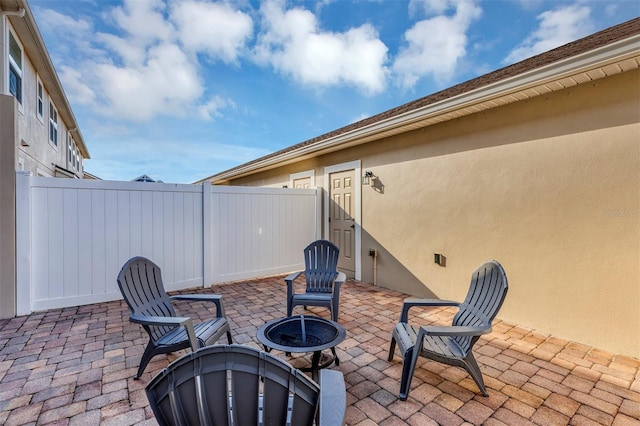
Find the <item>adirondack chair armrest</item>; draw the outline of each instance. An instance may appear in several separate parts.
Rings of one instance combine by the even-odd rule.
[[[421,326],[419,334],[435,336],[477,336],[487,334],[491,332],[492,328],[491,326],[480,327],[464,326]]]
[[[165,326],[182,326],[187,323],[191,322],[191,318],[187,317],[171,317],[149,316],[137,314],[131,314],[130,317],[131,322],[132,322],[144,325]]]
[[[343,373],[337,370],[321,369],[319,378],[320,386],[319,403],[318,424],[321,426],[327,426],[340,425],[344,424],[344,420],[346,409],[346,393]]]
[[[222,295],[216,294],[187,294],[185,295],[178,295],[170,296],[170,300],[180,300],[203,301],[209,301],[215,304],[217,309],[216,314],[217,318],[225,317],[225,313],[224,308],[222,301]]]
[[[446,300],[432,299],[405,299],[403,305],[399,322],[408,322],[408,313],[410,308],[415,307],[434,307],[453,306],[455,307],[460,306],[460,303],[458,302]]]
[[[290,300],[293,296],[295,292],[294,285],[294,280],[298,278],[304,271],[297,271],[299,272],[294,272],[288,275],[285,279],[285,281],[287,285],[287,299]]]
[[[195,335],[195,332],[191,318],[187,317],[169,317],[147,316],[136,314],[131,314],[130,317],[131,322],[144,325],[165,326],[182,326],[186,328],[187,333],[192,350],[195,351],[200,347]]]
[[[333,292],[335,295],[339,295],[340,288],[346,279],[346,275],[344,273],[340,272],[339,272],[334,282],[333,287]]]
[[[285,279],[288,285],[290,283],[292,284],[294,280],[298,278],[304,271],[299,271],[289,274]]]

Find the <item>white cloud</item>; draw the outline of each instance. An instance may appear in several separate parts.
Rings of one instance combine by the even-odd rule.
[[[614,3],[609,3],[611,4],[607,4],[605,8],[605,15],[609,17],[615,17],[616,14],[618,10],[618,4]]]
[[[92,44],[94,29],[92,22],[84,18],[75,19],[51,9],[37,8],[38,14],[38,24],[42,31],[55,34],[56,38],[54,47],[49,45],[49,41],[47,41],[47,48],[55,47],[55,50],[49,53],[53,56],[64,56],[65,62],[74,57],[103,58],[107,56],[103,50],[95,48]]]
[[[355,117],[349,121],[349,124],[352,124],[360,121],[370,117],[371,116],[370,114],[362,113],[361,114],[356,117]]]
[[[77,34],[85,34],[92,30],[92,26],[90,22],[84,19],[80,19],[76,20],[68,16],[51,9],[42,9],[41,13],[42,19],[37,22],[44,29],[51,29],[58,26],[63,26],[65,29],[67,34],[75,36]]]
[[[234,102],[229,99],[225,99],[219,96],[215,96],[206,103],[198,107],[198,114],[202,119],[206,121],[210,121],[213,116],[218,117],[222,116],[220,111],[226,108],[235,108],[236,106]]]
[[[267,1],[260,7],[263,18],[263,31],[259,34],[254,56],[259,64],[272,66],[278,71],[293,78],[304,85],[317,85],[323,87],[346,84],[355,86],[369,94],[379,93],[385,88],[387,71],[384,65],[387,59],[387,48],[379,38],[375,29],[367,24],[341,32],[332,32],[322,31],[315,16],[310,11],[300,8],[285,10],[281,1]]]
[[[96,42],[100,43],[116,58],[108,62],[86,64],[95,81],[102,90],[101,106],[100,110],[103,115],[120,117],[135,121],[148,120],[158,115],[183,116],[190,105],[196,102],[204,92],[203,82],[198,74],[197,63],[186,55],[175,40],[176,32],[172,23],[165,19],[166,5],[162,0],[126,0],[123,6],[112,9],[110,15],[114,25],[124,32],[120,36],[103,32],[96,36]]]
[[[594,26],[590,17],[590,8],[586,6],[581,6],[577,4],[550,11],[546,11],[537,16],[540,23],[538,28],[518,46],[510,52],[503,62],[508,64],[516,62],[557,47],[592,33]]]
[[[204,88],[195,66],[177,46],[172,44],[162,44],[149,49],[145,58],[137,66],[121,67],[110,64],[99,64],[94,68],[94,72],[101,85],[105,89],[102,94],[106,102],[102,114],[116,116],[138,121],[147,120],[158,115],[168,115],[181,116],[185,115],[185,107],[197,101],[203,93]]]
[[[83,105],[96,105],[97,94],[88,83],[86,76],[75,58],[89,58],[93,61],[98,61],[106,58],[105,52],[92,46],[91,42],[94,32],[93,24],[87,19],[75,19],[51,9],[37,8],[39,25],[44,32],[55,33],[57,37],[54,47],[50,54],[55,63],[62,64],[56,68],[66,93],[70,99]]]
[[[523,9],[531,11],[537,9],[538,9],[544,4],[544,0],[513,0],[514,2],[519,4]]]
[[[45,29],[57,36],[56,54],[62,56],[56,62],[66,64],[59,68],[60,77],[71,100],[92,108],[102,115],[134,121],[146,121],[158,116],[183,116],[193,114],[206,120],[219,116],[225,108],[233,107],[233,101],[213,96],[205,100],[207,92],[199,61],[199,54],[205,54],[209,59],[235,63],[252,35],[253,22],[247,14],[233,9],[229,4],[195,0],[125,0],[121,6],[111,8],[101,16],[110,27],[100,26],[101,31],[95,31],[93,24],[88,18],[75,20],[52,9],[41,9]]]
[[[188,51],[205,52],[215,59],[219,58],[227,63],[236,62],[240,53],[253,34],[253,22],[250,16],[238,10],[234,10],[228,3],[212,3],[190,0],[171,4],[171,17],[178,29],[179,33],[178,37]]]
[[[148,46],[135,43],[129,39],[108,33],[97,33],[94,39],[95,43],[100,45],[105,48],[105,52],[113,52],[105,62],[114,62],[121,63],[123,67],[139,65],[140,61],[145,57]]]
[[[443,14],[452,6],[452,0],[410,0],[408,7],[410,16],[414,16],[423,13],[427,16]]]
[[[80,104],[85,105],[96,105],[96,94],[92,88],[84,81],[82,73],[78,69],[65,65],[61,65],[59,72],[60,78],[63,83],[66,94]]]
[[[172,26],[165,18],[166,6],[163,0],[124,0],[124,7],[115,7],[111,12],[111,17],[118,26],[125,31],[128,35],[127,39],[137,44],[148,45],[153,44],[158,41],[169,41],[173,36],[174,30]]]
[[[415,10],[420,7],[424,8],[424,13],[429,14],[437,13],[439,15],[418,22],[403,35],[407,45],[400,49],[392,67],[399,84],[405,88],[412,88],[423,77],[430,75],[439,80],[446,81],[454,74],[456,66],[466,53],[466,47],[468,42],[466,34],[471,23],[480,17],[482,10],[472,1],[463,0],[459,1],[439,0],[435,2],[413,1],[410,6]],[[441,14],[450,9],[456,11],[451,17]]]

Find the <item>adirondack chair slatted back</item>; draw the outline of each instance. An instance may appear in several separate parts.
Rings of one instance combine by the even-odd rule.
[[[452,325],[457,326],[473,326],[490,325],[492,321],[495,317],[505,299],[508,287],[506,275],[501,265],[497,262],[493,261],[489,261],[477,269],[472,275],[470,287],[467,295],[459,310],[453,320]],[[455,339],[462,349],[467,353],[479,337],[460,336]]]
[[[176,316],[175,311],[164,289],[160,268],[154,263],[144,257],[134,257],[124,265],[118,277],[117,281],[124,298],[132,313],[149,316],[172,317]],[[173,327],[163,326],[152,326],[143,325],[154,341],[156,341],[174,328]]]
[[[307,246],[304,250],[305,266],[306,288],[306,292],[327,293],[331,293],[333,289],[333,281],[338,274],[337,268],[339,253],[339,248],[329,241],[325,240],[317,240]]]
[[[302,373],[274,356],[251,347],[236,345],[212,345],[185,355],[160,372],[146,387],[147,396],[159,424],[194,425],[222,424],[249,425],[268,424],[312,425],[316,414],[320,389],[318,385]]]

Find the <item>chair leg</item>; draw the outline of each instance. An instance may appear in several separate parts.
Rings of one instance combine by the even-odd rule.
[[[390,346],[388,357],[388,361],[392,361],[393,360],[396,344],[396,340],[394,336],[392,336]]]
[[[476,360],[471,351],[470,351],[467,357],[463,361],[465,367],[464,367],[471,376],[477,385],[483,396],[487,397],[489,396],[485,386],[482,374]]]
[[[288,300],[287,307],[287,317],[291,317],[292,315],[293,305],[290,300],[289,302]]]
[[[134,379],[139,379],[144,371],[144,370],[153,356],[154,356],[154,352],[156,348],[153,344],[152,342],[149,342],[142,356],[137,374]]]
[[[339,312],[339,306],[337,298],[332,300],[332,304],[331,311],[332,319],[334,322],[338,322]]]
[[[228,344],[232,344],[233,343],[232,340],[232,336],[229,329],[228,331],[227,329],[226,336],[227,334]]]
[[[413,374],[415,367],[415,363],[413,357],[414,347],[409,347],[403,355],[403,366],[400,389],[399,395],[399,399],[406,400],[409,392]]]

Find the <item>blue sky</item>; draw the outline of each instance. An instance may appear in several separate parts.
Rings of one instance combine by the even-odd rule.
[[[190,183],[267,154],[333,130],[636,17],[640,16],[640,3],[636,0],[551,0],[384,0],[266,1],[242,0],[224,2],[203,0],[29,0],[34,14],[92,157],[84,168],[104,180],[131,180],[143,174],[171,183]]]

